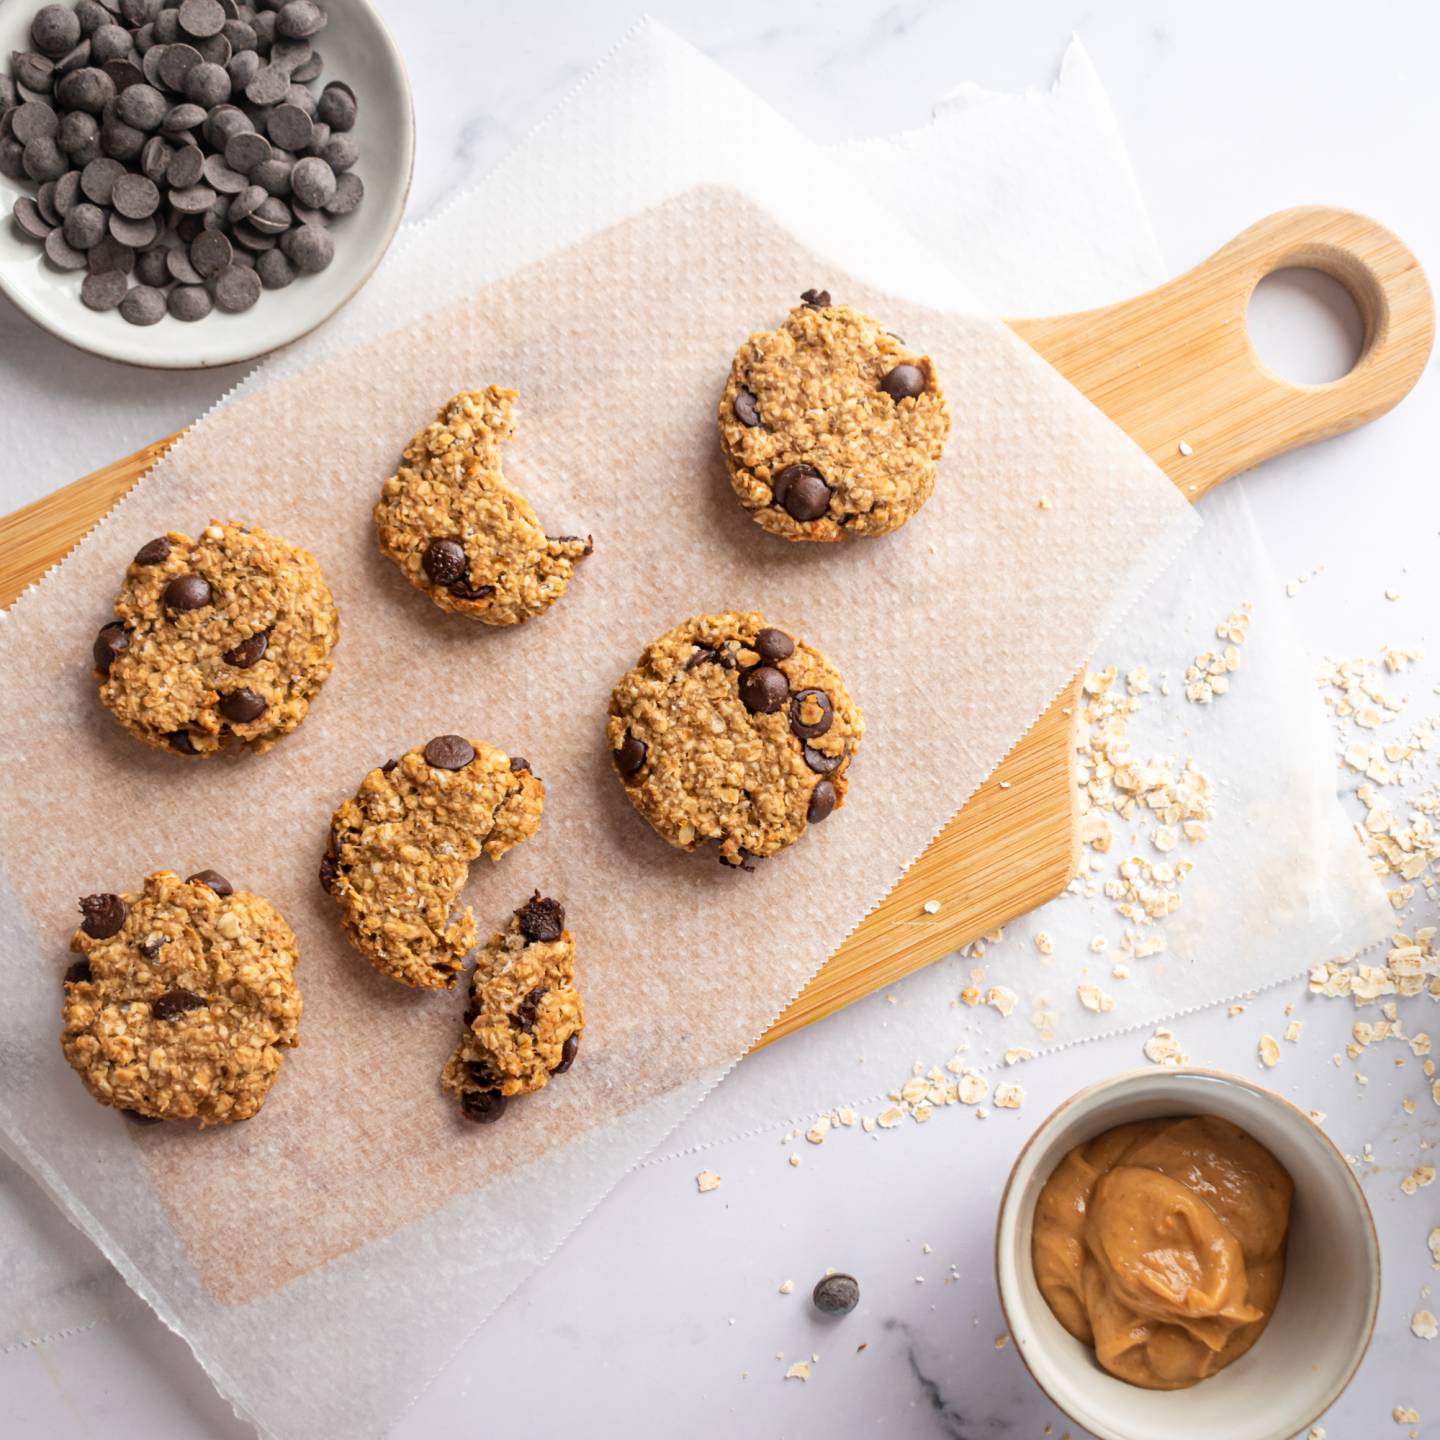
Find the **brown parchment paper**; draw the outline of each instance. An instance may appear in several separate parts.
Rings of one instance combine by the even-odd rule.
[[[230,1129],[115,1129],[99,1144],[134,1148],[189,1267],[214,1300],[241,1306],[402,1229],[562,1148],[732,1064],[1001,758],[1089,650],[1119,595],[1138,587],[1192,520],[1184,503],[1137,449],[996,323],[893,300],[826,264],[735,192],[702,188],[603,232],[415,324],[218,409],[0,629],[0,733],[10,811],[0,853],[35,954],[5,957],[11,980],[48,997],[1,1020],[4,1052],[44,1085],[70,1085],[77,1109],[92,1103],[31,1032],[35,1015],[54,1006],[78,893],[134,887],[149,869],[212,867],[277,904],[298,933],[306,1008],[300,1042],[258,1119]],[[462,1124],[437,1086],[465,998],[412,993],[378,975],[347,946],[315,875],[331,812],[370,767],[433,733],[470,732],[529,758],[548,788],[540,834],[496,865],[478,862],[467,893],[484,930],[537,886],[566,902],[589,1023],[576,1068],[491,1128]],[[747,875],[667,848],[632,811],[607,763],[603,725],[609,688],[649,639],[691,613],[750,606],[820,646],[840,668],[869,725],[845,807],[788,852]],[[336,669],[303,727],[269,754],[196,762],[138,747],[97,704],[87,656],[128,558],[151,535],[216,517],[265,525],[317,554],[342,613]],[[815,283],[868,310],[932,355],[956,418],[933,501],[897,535],[840,547],[793,547],[763,533],[735,505],[718,452],[713,411],[733,351],[751,330],[776,325],[801,290]],[[559,605],[527,626],[495,631],[437,611],[377,554],[369,510],[403,443],[455,389],[496,381],[520,390],[520,428],[503,464],[552,529],[593,532],[596,549]],[[13,1123],[26,1132],[26,1103],[12,1094]]]

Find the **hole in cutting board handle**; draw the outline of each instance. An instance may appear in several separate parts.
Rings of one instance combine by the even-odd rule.
[[[1367,346],[1367,328],[1360,303],[1347,284],[1318,269],[1299,264],[1275,269],[1263,277],[1252,292],[1247,308],[1246,325],[1252,345],[1263,364],[1280,377],[1298,385],[1322,385],[1341,379],[1353,370]]]

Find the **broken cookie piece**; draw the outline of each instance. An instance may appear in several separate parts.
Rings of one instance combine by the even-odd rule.
[[[385,481],[373,512],[381,551],[399,566],[408,580],[444,610],[456,611],[491,625],[519,624],[539,614],[563,595],[578,562],[594,549],[590,537],[548,536],[527,501],[502,477],[499,446],[514,435],[516,391],[492,386],[459,393],[439,409],[435,421],[414,437],[404,451],[401,468]]]
[[[524,762],[484,742],[453,734],[439,736],[368,773],[355,796],[335,811],[327,850],[320,867],[320,882],[338,905],[350,943],[384,975],[419,988],[451,988],[476,937],[473,913],[457,904],[472,862],[482,853],[494,860],[535,833],[543,810],[544,786]]]
[[[464,1035],[441,1075],[443,1087],[458,1099],[465,1118],[487,1124],[501,1117],[510,1097],[529,1094],[544,1087],[552,1076],[567,1072],[576,1057],[584,1024],[583,1004],[574,984],[575,947],[560,902],[536,893],[512,915],[505,930],[493,934],[476,960]]]

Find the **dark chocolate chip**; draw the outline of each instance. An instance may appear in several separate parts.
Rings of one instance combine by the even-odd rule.
[[[132,1109],[122,1109],[121,1113],[128,1122],[141,1126],[148,1126],[162,1123],[161,1117],[146,1115]]]
[[[161,1021],[170,1021],[191,1010],[206,1007],[207,1002],[203,997],[183,988],[176,987],[163,993],[151,1003],[152,1018]]]
[[[563,1042],[560,1061],[550,1072],[551,1076],[565,1073],[571,1068],[578,1053],[579,1033],[573,1033]]]
[[[171,544],[167,537],[161,536],[146,543],[134,556],[134,563],[143,566],[151,566],[159,564],[167,559],[171,550]]]
[[[327,893],[331,892],[334,884],[340,873],[338,863],[333,855],[327,854],[322,857],[319,869],[319,881],[321,886]]]
[[[483,1061],[471,1061],[463,1062],[467,1078],[473,1087],[482,1090],[496,1090],[500,1084],[499,1080]]]
[[[109,623],[100,629],[94,642],[92,650],[95,668],[103,674],[108,673],[115,658],[129,646],[129,633],[122,622],[117,621]]]
[[[92,979],[91,964],[88,959],[82,958],[72,963],[68,968],[64,977],[64,984],[86,983]]]
[[[199,753],[188,730],[182,729],[168,733],[165,737],[171,748],[180,753],[194,755]]]
[[[800,462],[784,467],[772,480],[773,503],[783,507],[796,521],[805,522],[818,519],[827,512],[832,492],[818,471],[808,463]]]
[[[613,753],[614,762],[622,777],[629,778],[635,776],[644,764],[648,753],[648,746],[627,730],[621,745]]]
[[[829,775],[839,768],[845,758],[843,752],[836,755],[828,755],[806,744],[803,749],[803,756],[806,764],[812,771],[822,775]]]
[[[888,372],[881,382],[880,389],[897,403],[904,399],[917,397],[926,390],[926,377],[924,371],[918,366],[907,363],[901,363]]]
[[[500,1118],[507,1106],[507,1097],[495,1090],[464,1090],[461,1097],[461,1110],[465,1118],[477,1123],[484,1124],[493,1123]]]
[[[211,603],[212,593],[209,583],[201,576],[187,572],[171,579],[163,592],[164,605],[171,611],[180,612],[195,610]]]
[[[740,847],[734,862],[728,861],[722,854],[720,858],[722,864],[729,864],[734,868],[738,868],[747,873],[756,873],[756,861],[765,857],[753,856],[745,847]]]
[[[812,824],[821,822],[829,816],[836,807],[838,796],[834,784],[828,779],[822,778],[816,784],[811,793],[807,809],[807,821]]]
[[[467,1030],[472,1028],[475,1022],[479,1017],[479,1012],[472,1003],[464,1012],[462,1018],[462,1024]]]
[[[224,653],[223,658],[226,664],[238,669],[247,669],[252,667],[262,659],[268,648],[269,631],[260,631],[250,636]]]
[[[687,672],[702,664],[714,664],[725,670],[734,669],[736,664],[733,654],[728,649],[712,648],[697,643],[697,648],[684,667]]]
[[[483,599],[493,594],[495,590],[494,586],[489,584],[473,585],[467,577],[452,582],[447,588],[452,595],[460,599],[473,601]]]
[[[562,903],[548,897],[542,897],[537,890],[528,901],[514,913],[522,933],[529,942],[551,942],[559,939],[564,929],[565,913]]]
[[[812,740],[826,735],[833,722],[833,705],[827,693],[818,689],[807,689],[796,693],[790,703],[790,726],[794,734],[802,740]],[[806,723],[803,718],[807,701],[812,701],[820,707],[820,717],[812,723]]]
[[[773,662],[787,658],[794,652],[794,642],[791,636],[778,629],[767,627],[757,633],[753,647],[763,660]]]
[[[381,767],[382,773],[389,774],[397,768],[399,762],[397,758],[390,758]]]
[[[832,302],[829,290],[818,290],[813,288],[802,293],[801,300],[806,308],[818,310],[830,306]]]
[[[265,698],[248,688],[242,688],[226,693],[220,697],[217,708],[224,718],[234,724],[245,724],[253,722],[265,712],[268,703]]]
[[[109,938],[123,929],[126,917],[126,907],[120,896],[107,892],[84,896],[78,901],[82,916],[81,930],[91,938],[99,940]]]
[[[737,393],[732,408],[736,419],[747,428],[754,428],[760,424],[757,397],[747,388],[741,387]]]
[[[753,667],[740,678],[739,691],[742,702],[750,713],[772,713],[780,709],[788,696],[788,683],[783,673],[776,667],[769,665]]]
[[[218,896],[225,897],[233,894],[233,887],[228,880],[213,869],[206,869],[187,877],[186,883],[197,883],[205,886],[211,890]]]
[[[834,1316],[844,1315],[854,1310],[858,1304],[860,1296],[858,1283],[850,1274],[832,1273],[821,1278],[814,1287],[812,1297],[815,1308],[824,1314]]]
[[[475,759],[475,752],[470,742],[461,736],[451,734],[436,737],[425,745],[423,755],[426,763],[437,769],[458,771]]]
[[[436,537],[429,542],[422,558],[422,565],[427,575],[434,584],[448,586],[465,575],[467,562],[463,546],[457,539],[446,537]]]
[[[513,773],[517,773],[529,771],[531,767],[527,759],[520,757],[511,757],[509,764],[510,769]]]
[[[144,940],[139,944],[138,948],[144,957],[151,960],[157,958],[161,950],[167,941],[167,937],[153,933],[146,936]]]
[[[548,987],[538,986],[528,992],[517,1007],[513,1022],[524,1032],[533,1034],[537,1020],[539,1007],[544,997],[548,992]]]

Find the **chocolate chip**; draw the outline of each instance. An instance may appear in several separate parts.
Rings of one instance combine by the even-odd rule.
[[[918,366],[903,362],[889,371],[881,381],[880,389],[897,403],[904,399],[917,397],[926,390],[926,377],[924,371]]]
[[[380,768],[383,774],[389,774],[395,770],[399,763],[397,758],[388,759]]]
[[[836,755],[828,755],[806,744],[803,748],[803,757],[807,766],[814,772],[824,775],[832,774],[842,763],[845,757],[843,752]]]
[[[550,1071],[551,1076],[565,1073],[571,1068],[578,1053],[579,1041],[579,1033],[571,1033],[563,1043],[560,1062]]]
[[[565,922],[565,912],[562,903],[548,897],[542,897],[537,890],[524,905],[514,912],[522,934],[529,942],[552,942],[561,938]]]
[[[494,593],[495,587],[489,584],[479,585],[473,585],[467,577],[455,581],[447,587],[450,593],[458,599],[474,601],[486,598]]]
[[[129,635],[123,623],[116,621],[108,624],[101,628],[96,637],[92,650],[95,668],[102,674],[108,674],[114,659],[129,646]]]
[[[436,537],[429,542],[422,558],[422,565],[427,575],[434,584],[448,586],[465,575],[467,562],[465,550],[457,539],[446,537]]]
[[[427,764],[437,769],[458,771],[475,759],[475,752],[470,742],[461,736],[451,734],[434,737],[424,748],[423,756]]]
[[[83,896],[79,902],[82,917],[81,930],[91,938],[99,940],[109,938],[123,929],[126,917],[126,906],[119,895],[107,892]]]
[[[833,812],[838,801],[838,795],[834,785],[829,779],[822,778],[816,784],[811,794],[807,808],[807,821],[812,824],[821,822]]]
[[[818,689],[805,689],[795,694],[790,703],[790,726],[794,734],[802,740],[813,740],[827,733],[833,722],[833,705],[827,693]],[[813,706],[818,706],[819,714],[817,719],[807,722],[804,717]]]
[[[171,551],[171,543],[165,535],[149,541],[136,552],[133,563],[143,566],[152,566],[165,562]]]
[[[268,702],[260,695],[247,687],[226,693],[220,697],[217,708],[224,718],[234,724],[248,724],[259,718],[266,710]]]
[[[795,520],[803,522],[818,519],[826,513],[832,492],[818,471],[808,463],[800,462],[784,467],[772,480],[773,503],[783,507]]]
[[[755,862],[765,857],[753,856],[745,847],[740,847],[733,862],[729,861],[722,854],[719,858],[722,864],[730,865],[734,868],[739,868],[746,873],[755,873],[757,867]]]
[[[132,1109],[121,1109],[121,1113],[127,1121],[135,1125],[148,1126],[162,1123],[161,1117],[146,1115]]]
[[[170,747],[179,753],[191,755],[199,754],[187,729],[182,729],[167,733],[165,738]]]
[[[539,1007],[544,997],[548,992],[548,987],[538,986],[529,991],[516,1008],[514,1022],[522,1032],[533,1034],[537,1020]]]
[[[496,1090],[464,1090],[461,1097],[461,1110],[465,1118],[477,1123],[486,1124],[495,1122],[500,1118],[507,1106],[507,1098]]]
[[[736,395],[732,408],[736,419],[747,428],[754,428],[760,424],[757,398],[748,388],[741,387]]]
[[[198,609],[211,603],[212,591],[208,582],[201,576],[186,572],[171,579],[163,591],[163,602],[168,611],[183,612]]]
[[[464,1062],[465,1072],[473,1087],[482,1090],[494,1090],[498,1088],[500,1081],[483,1061],[473,1061]]]
[[[247,669],[252,667],[264,657],[268,647],[269,631],[260,631],[248,637],[224,653],[222,658],[226,664],[238,669]]]
[[[644,764],[648,753],[648,746],[627,730],[621,745],[613,753],[614,762],[621,775],[627,779],[636,775]]]
[[[858,1282],[850,1274],[834,1273],[822,1277],[813,1288],[812,1297],[815,1308],[824,1314],[834,1316],[844,1315],[855,1309],[860,1297]]]
[[[531,767],[527,759],[520,757],[511,757],[509,763],[509,767],[512,773],[519,773],[529,771]]]
[[[479,1012],[472,1003],[463,1013],[462,1018],[462,1025],[468,1030],[472,1028],[475,1022],[479,1017]]]
[[[811,288],[804,292],[801,297],[801,301],[806,308],[817,310],[830,306],[832,302],[829,290],[819,290]]]
[[[138,949],[145,958],[152,960],[158,957],[160,952],[167,941],[167,937],[159,934],[151,933],[139,944]]]
[[[152,1002],[151,1007],[152,1018],[161,1021],[170,1021],[189,1011],[205,1007],[208,1003],[203,997],[183,988],[176,987],[163,993]]]
[[[64,977],[64,984],[88,983],[92,977],[91,964],[88,959],[82,958],[72,963],[68,968]]]
[[[750,713],[768,714],[779,710],[784,703],[789,692],[787,679],[780,670],[769,664],[752,668],[741,677],[739,691],[742,702]]]
[[[226,878],[213,869],[206,869],[187,877],[186,883],[197,883],[205,886],[211,890],[218,896],[225,897],[233,894],[233,886]]]
[[[319,869],[319,881],[321,886],[327,893],[331,892],[334,884],[340,874],[338,863],[334,857],[328,853],[322,857]]]
[[[684,668],[687,672],[702,664],[714,664],[725,670],[734,669],[736,664],[735,658],[729,650],[704,646],[697,643],[697,648],[687,662]]]
[[[794,652],[794,642],[791,636],[778,629],[767,627],[757,633],[753,647],[764,660],[772,662],[787,658]]]

